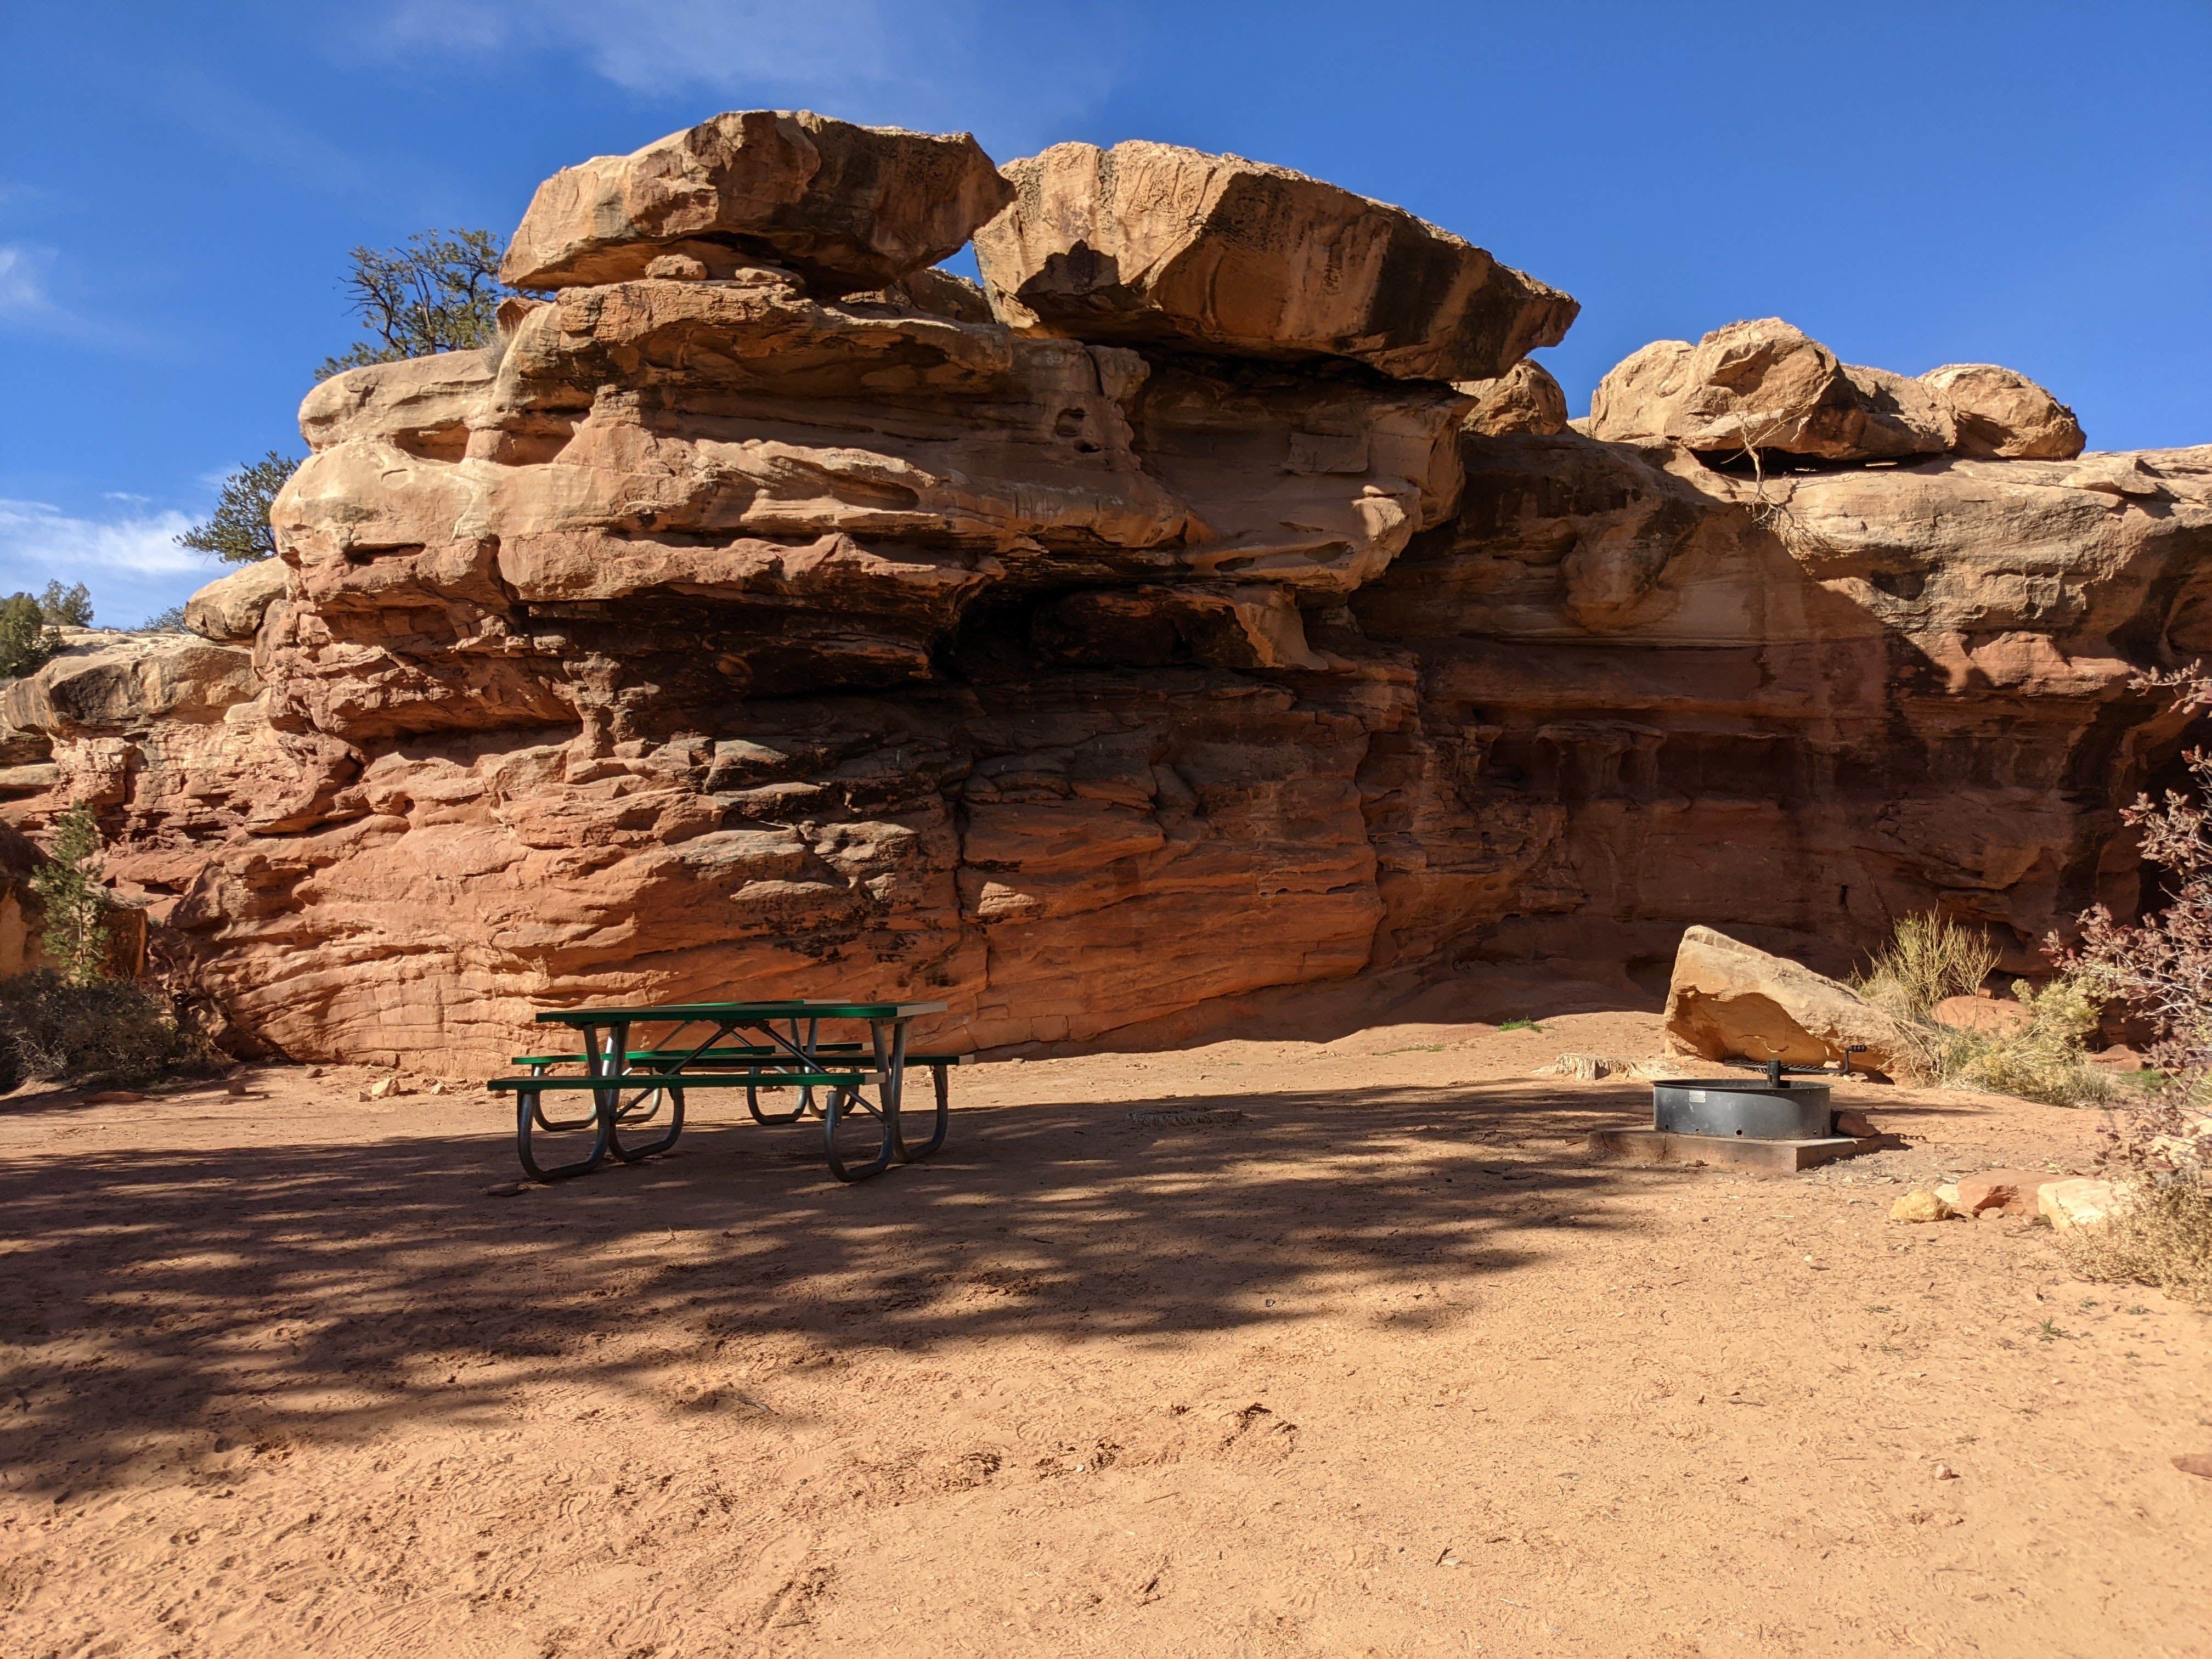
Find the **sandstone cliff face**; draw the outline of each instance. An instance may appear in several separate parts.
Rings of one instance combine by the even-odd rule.
[[[2212,644],[2212,448],[2073,460],[1929,459],[1752,477],[1656,439],[1642,448],[1567,432],[1528,374],[1505,398],[1376,368],[1350,343],[1285,313],[1283,355],[1194,338],[1178,299],[1087,340],[1000,325],[957,280],[877,264],[873,292],[730,240],[638,263],[595,209],[589,258],[549,301],[510,301],[495,349],[352,371],[315,389],[301,414],[313,451],[274,514],[288,580],[200,607],[210,632],[71,652],[0,697],[0,756],[52,771],[7,811],[28,824],[75,797],[100,803],[118,872],[154,907],[155,957],[222,1011],[240,1045],[465,1071],[497,1063],[541,1007],[594,999],[859,992],[945,1000],[944,1036],[981,1046],[1202,1029],[1222,999],[1339,979],[1393,984],[1475,957],[1556,957],[1663,979],[1684,925],[1705,921],[1833,967],[1907,911],[1936,903],[2025,943],[2090,898],[2134,899],[2113,807],[2172,755],[2178,734],[2128,678]],[[1289,282],[1311,249],[1259,239],[1237,251],[1246,276]],[[850,128],[833,180],[878,178]],[[832,204],[800,203],[797,221],[847,223]]]

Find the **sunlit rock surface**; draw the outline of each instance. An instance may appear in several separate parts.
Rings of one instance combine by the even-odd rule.
[[[1881,465],[1776,455],[1763,474],[1678,438],[1613,444],[1568,430],[1518,351],[1562,328],[1572,303],[1533,283],[1513,304],[1544,318],[1468,337],[1440,310],[1375,356],[1255,354],[1249,331],[1000,323],[972,288],[942,274],[808,276],[788,246],[747,243],[716,194],[720,240],[672,254],[668,225],[584,236],[552,299],[509,301],[490,349],[354,370],[314,389],[301,415],[313,451],[274,511],[285,580],[262,580],[250,639],[222,594],[195,601],[210,632],[80,647],[0,696],[0,763],[25,779],[0,810],[35,833],[70,799],[95,802],[125,894],[150,908],[155,965],[207,1001],[238,1047],[482,1073],[524,1042],[536,1011],[589,1000],[853,994],[944,1000],[934,1038],[966,1044],[1125,1041],[1229,1028],[1259,1000],[1333,981],[1385,993],[1478,958],[1569,963],[1662,992],[1684,926],[1701,922],[1832,971],[1904,914],[1933,905],[1990,927],[2014,953],[2092,899],[2132,904],[2139,878],[2113,807],[2172,763],[2181,733],[2132,675],[2212,648],[2212,449],[2034,460],[1892,448]],[[1193,226],[1133,223],[1160,195],[1116,189],[1116,234],[1182,248]],[[1275,270],[1299,348],[1343,337]],[[952,169],[951,205],[901,200],[926,223],[973,216],[972,175]]]

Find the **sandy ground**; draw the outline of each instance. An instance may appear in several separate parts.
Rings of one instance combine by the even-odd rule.
[[[935,1160],[849,1188],[826,1178],[807,1128],[762,1129],[714,1103],[671,1158],[511,1198],[486,1191],[514,1173],[503,1110],[477,1092],[360,1103],[361,1073],[259,1071],[244,1099],[212,1089],[123,1105],[24,1093],[0,1103],[0,1655],[290,1656],[1146,1655],[2212,1654],[2212,1483],[2173,1470],[2173,1453],[2212,1450],[2212,1322],[2156,1295],[2070,1279],[2046,1230],[1989,1222],[1911,1227],[1885,1218],[1905,1183],[1999,1164],[2079,1167],[2094,1121],[2014,1102],[1852,1087],[1910,1146],[1796,1178],[1589,1165],[1584,1133],[1644,1113],[1644,1089],[1529,1078],[1560,1049],[1650,1052],[1650,1016],[1584,1013],[1529,1031],[1401,1025],[1322,1043],[1230,1043],[1176,1054],[987,1065],[957,1078],[953,1138]],[[1131,1109],[1176,1103],[1239,1108],[1242,1121],[1139,1127]]]

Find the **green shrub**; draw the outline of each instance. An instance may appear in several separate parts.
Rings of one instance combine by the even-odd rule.
[[[166,999],[130,981],[104,980],[75,984],[52,969],[42,969],[0,981],[0,1092],[27,1080],[105,1082],[135,1085],[204,1065],[209,1057],[202,1040],[180,1027]]]
[[[2114,1092],[2110,1077],[2090,1063],[2083,1041],[2098,1025],[2100,1006],[2093,979],[2080,973],[2063,973],[2039,992],[2022,981],[2014,993],[2028,1016],[2024,1028],[2010,1033],[1963,1030],[1942,1024],[1932,1017],[1937,1002],[1974,993],[1996,967],[1999,955],[1985,934],[1932,913],[1907,916],[1896,925],[1891,943],[1874,957],[1867,971],[1850,979],[1851,988],[1894,1018],[1908,1044],[1901,1074],[1920,1082],[1980,1089],[2047,1103],[2074,1106],[2103,1104]]]
[[[37,599],[20,592],[0,600],[0,680],[19,678],[35,672],[62,649],[62,636],[48,624]]]
[[[1955,1032],[1944,1066],[1945,1080],[2064,1107],[2099,1105],[2113,1097],[2112,1077],[2089,1062],[2083,1039],[2098,1026],[2100,1009],[2082,975],[2065,973],[2039,991],[2021,981],[2014,993],[2030,1016],[2025,1028],[2009,1034]]]

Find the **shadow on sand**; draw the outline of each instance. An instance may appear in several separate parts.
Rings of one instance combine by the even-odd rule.
[[[9,1353],[0,1399],[0,1455],[17,1491],[105,1485],[156,1438],[190,1430],[248,1443],[360,1437],[395,1413],[480,1419],[514,1401],[518,1375],[615,1387],[667,1359],[669,1342],[712,1349],[769,1341],[822,1354],[1016,1334],[1141,1341],[1290,1319],[1334,1283],[1405,1289],[1468,1283],[1537,1258],[1552,1229],[1613,1226],[1597,1201],[1615,1182],[1680,1180],[1674,1171],[1610,1171],[1583,1162],[1583,1135],[1641,1109],[1636,1090],[1514,1084],[1093,1104],[956,1109],[951,1140],[935,1158],[852,1188],[827,1178],[812,1126],[764,1129],[711,1114],[671,1158],[504,1199],[485,1188],[514,1175],[510,1142],[493,1134],[143,1154],[85,1154],[0,1169],[0,1231],[9,1242],[0,1309]],[[1234,1105],[1248,1115],[1239,1123],[1139,1127],[1133,1108]]]

